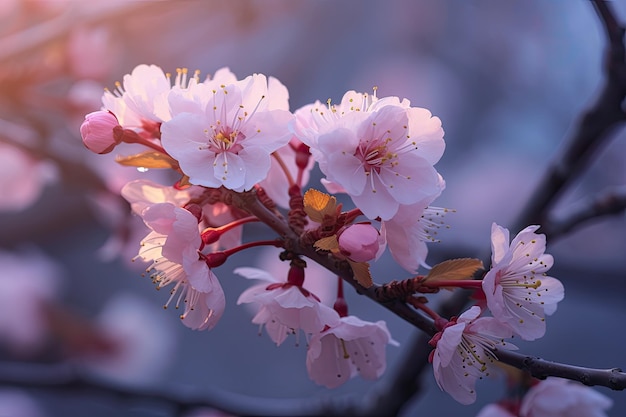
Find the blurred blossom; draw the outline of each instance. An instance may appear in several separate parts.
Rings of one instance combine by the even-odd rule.
[[[72,106],[76,108],[76,114],[80,116],[80,121],[74,124],[80,124],[84,115],[85,114],[101,107],[102,103],[101,97],[104,89],[101,83],[91,80],[79,80],[72,84],[68,91],[67,98]]]
[[[22,150],[16,147],[0,142],[0,211],[20,211],[30,206],[37,200],[45,185],[55,180],[57,175],[55,166],[50,162],[38,160]]]
[[[488,404],[480,410],[476,417],[516,417],[516,416],[501,406],[497,404]]]
[[[28,355],[41,347],[47,335],[47,322],[44,313],[44,306],[55,298],[58,292],[60,269],[54,262],[35,250],[29,250],[18,253],[0,252],[0,286],[2,290],[0,294],[0,343],[5,344],[14,352]]]
[[[531,388],[525,396],[521,404],[520,413],[521,417],[607,417],[605,411],[611,408],[613,403],[611,399],[591,388],[576,382],[560,378],[550,377]]]
[[[163,373],[170,364],[168,358],[173,358],[176,346],[173,325],[163,313],[161,308],[153,305],[141,298],[129,293],[120,293],[109,301],[97,319],[97,324],[104,336],[113,342],[113,348],[99,353],[93,352],[85,355],[79,359],[87,368],[98,375],[111,380],[135,384],[143,384],[154,383]]]
[[[39,405],[35,401],[35,400],[25,393],[15,389],[4,389],[0,391],[0,416],[13,417],[44,417],[45,415]]]
[[[111,72],[116,62],[115,58],[118,56],[117,49],[117,45],[113,44],[110,28],[102,26],[93,28],[83,26],[73,30],[70,35],[67,46],[68,59],[71,72],[79,78],[98,79],[105,79]]]

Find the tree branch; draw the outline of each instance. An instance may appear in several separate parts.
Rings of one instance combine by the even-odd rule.
[[[604,369],[596,369],[564,364],[548,361],[540,358],[528,356],[514,352],[501,350],[495,352],[498,359],[502,362],[527,371],[533,376],[540,379],[544,379],[549,376],[559,377],[577,381],[589,386],[604,386],[616,390],[622,390],[626,389],[626,373],[622,372],[620,368]]]
[[[622,214],[626,212],[626,187],[612,189],[596,196],[588,201],[583,205],[571,211],[560,219],[550,219],[542,229],[545,234],[549,235],[553,239],[563,236],[582,224],[590,220],[605,216]]]

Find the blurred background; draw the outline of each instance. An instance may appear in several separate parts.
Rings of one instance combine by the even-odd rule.
[[[234,257],[216,271],[226,292],[227,308],[221,322],[211,332],[194,332],[179,324],[176,312],[161,309],[168,296],[140,275],[144,266],[130,263],[146,230],[138,223],[135,240],[125,243],[119,226],[128,218],[128,207],[114,195],[127,180],[145,177],[166,183],[172,179],[162,172],[142,172],[115,164],[115,154],[124,154],[123,145],[105,157],[89,153],[80,140],[79,127],[86,113],[100,109],[103,88],[111,88],[138,64],[157,64],[169,73],[182,66],[209,75],[225,65],[241,78],[253,73],[273,75],[289,88],[291,111],[316,100],[338,102],[347,90],[368,92],[377,85],[379,96],[400,96],[442,118],[447,149],[437,167],[448,186],[435,205],[458,210],[445,219],[450,226],[430,248],[430,264],[451,257],[488,256],[491,222],[509,227],[520,212],[537,182],[574,127],[582,111],[592,104],[602,82],[601,68],[605,46],[604,31],[589,0],[465,0],[385,0],[320,0],[52,1],[0,0],[0,284],[0,361],[75,362],[102,376],[126,383],[159,386],[215,387],[221,390],[268,398],[328,398],[345,395],[365,396],[375,383],[355,378],[332,392],[308,380],[305,364],[306,347],[289,340],[278,348],[250,322],[251,312],[235,302],[250,282],[230,273],[235,266],[268,264],[277,255],[260,250]],[[551,274],[565,283],[566,297],[549,321],[546,337],[531,344],[518,343],[523,352],[562,362],[600,368],[626,367],[623,295],[626,291],[626,217],[621,215],[590,223],[547,245],[556,262]],[[155,404],[99,396],[92,393],[0,387],[0,416],[171,416],[174,410]],[[555,207],[554,216],[564,215],[605,190],[626,186],[626,133],[618,131]],[[423,389],[402,415],[475,415],[483,405],[503,395],[502,380],[481,381],[476,405],[460,406],[437,387],[429,371]],[[402,345],[416,332],[410,325],[348,289],[350,312],[366,320],[385,320],[401,347],[388,347],[388,373],[400,364]],[[384,256],[372,269],[377,283],[406,278],[407,273]],[[126,343],[118,355],[105,355],[109,348],[95,330],[96,326]],[[597,388],[615,401],[609,416],[626,415],[626,395]],[[626,2],[611,2],[621,22],[626,22]],[[262,235],[266,229],[253,225],[246,233]],[[47,320],[41,322],[39,308],[45,308]],[[318,188],[319,173],[308,185]]]

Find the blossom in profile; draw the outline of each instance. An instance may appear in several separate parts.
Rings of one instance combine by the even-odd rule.
[[[219,281],[199,252],[202,243],[198,227],[198,219],[190,212],[171,203],[158,203],[145,208],[141,215],[146,225],[152,230],[143,240],[137,257],[152,264],[146,270],[158,289],[172,285],[166,307],[174,301],[175,307],[184,309],[180,316],[183,324],[195,330],[205,330],[213,328],[221,317],[225,308],[225,297]]]
[[[328,388],[336,388],[358,374],[365,379],[374,380],[380,377],[386,369],[386,344],[398,345],[391,337],[385,323],[381,320],[375,323],[364,321],[354,316],[344,316],[332,326],[312,335],[308,344],[306,364],[309,376],[313,381]]]
[[[168,154],[177,160],[182,170],[193,184],[217,188],[222,186],[235,191],[249,190],[267,177],[271,164],[270,154],[288,143],[291,138],[288,125],[293,116],[288,110],[287,90],[280,82],[272,77],[268,79],[263,74],[254,74],[240,81],[222,83],[228,76],[223,71],[218,78],[190,86],[186,91],[172,90],[168,97],[172,118],[161,125],[161,142]]]
[[[182,206],[189,202],[190,199],[202,191],[194,187],[189,187],[181,190],[170,186],[166,186],[144,179],[129,181],[121,188],[121,194],[124,199],[130,203],[132,211],[139,216],[148,206],[158,203],[171,203],[178,206]]]
[[[576,382],[559,378],[549,377],[531,388],[523,398],[520,410],[520,417],[607,417],[606,411],[613,405],[611,399],[591,388]]]
[[[43,407],[32,397],[24,391],[13,388],[6,388],[1,390],[0,391],[0,416],[31,417],[43,417],[48,415],[43,411]]]
[[[481,313],[480,307],[473,306],[458,317],[448,322],[442,330],[434,336],[430,343],[436,347],[430,358],[432,362],[435,379],[439,387],[450,395],[457,401],[463,404],[472,404],[476,399],[475,385],[478,379],[492,375],[496,370],[494,363],[497,359],[493,349],[515,349],[517,348],[503,339],[512,337],[512,331],[508,326],[499,322],[492,317],[479,317]]]
[[[396,213],[391,219],[382,222],[381,233],[384,237],[390,252],[395,261],[406,270],[416,274],[420,266],[428,268],[429,266],[426,262],[428,251],[427,243],[438,242],[438,230],[444,226],[443,218],[448,211],[447,209],[429,206],[445,187],[445,183],[440,176],[439,193],[410,205],[401,205]]]
[[[349,98],[344,97],[339,107],[330,107],[324,111],[314,107],[307,107],[296,112],[294,130],[301,140],[311,148],[311,152],[333,188],[340,187],[345,190],[359,209],[370,219],[388,220],[394,216],[401,205],[409,205],[439,193],[439,175],[433,166],[441,158],[445,146],[441,122],[426,109],[410,107],[408,101],[401,102],[395,97],[373,100],[369,103],[349,105],[350,101],[359,99],[352,91]]]
[[[339,315],[331,308],[321,303],[315,295],[303,287],[304,277],[304,272],[302,268],[292,266],[290,270],[286,281],[280,280],[267,272],[256,268],[246,267],[235,268],[234,272],[246,278],[264,281],[247,289],[239,297],[237,304],[248,303],[255,303],[259,309],[252,322],[265,328],[272,341],[278,346],[284,342],[289,334],[295,334],[297,338],[300,330],[308,335],[321,332],[326,326],[331,327],[339,322]]]
[[[540,226],[530,226],[519,232],[509,244],[509,231],[494,223],[491,231],[492,265],[482,282],[482,287],[486,297],[487,305],[495,318],[511,327],[515,333],[525,340],[534,340],[543,336],[546,330],[545,316],[555,312],[559,301],[564,298],[564,288],[560,281],[545,274],[553,266],[553,256],[545,254],[546,242],[545,235],[534,233]]]

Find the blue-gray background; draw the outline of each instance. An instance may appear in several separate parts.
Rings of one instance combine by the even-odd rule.
[[[604,33],[590,2],[583,0],[475,0],[417,1],[413,0],[273,1],[206,1],[132,2],[127,12],[107,24],[113,31],[114,55],[103,58],[113,63],[108,87],[139,63],[154,63],[169,71],[182,66],[208,73],[226,65],[241,78],[256,71],[275,76],[289,88],[292,110],[317,99],[338,101],[346,90],[368,91],[378,85],[378,96],[394,95],[409,98],[414,106],[426,107],[443,120],[447,150],[437,167],[447,181],[447,189],[435,204],[458,210],[446,218],[452,229],[441,233],[442,242],[431,246],[432,261],[447,256],[465,256],[488,252],[490,226],[493,220],[506,227],[513,221],[548,164],[571,131],[581,112],[593,102],[602,80],[601,67],[605,46]],[[626,219],[622,215],[589,225],[547,247],[556,260],[552,274],[564,282],[567,296],[549,320],[547,336],[531,344],[519,344],[524,352],[563,362],[601,368],[626,367],[625,337]],[[173,330],[178,346],[161,380],[200,388],[204,385],[253,396],[284,398],[329,397],[346,394],[365,395],[374,384],[356,378],[333,392],[312,383],[306,375],[304,344],[296,348],[291,340],[276,348],[266,335],[259,337],[248,310],[235,305],[238,294],[250,284],[231,274],[232,267],[254,263],[252,257],[244,254],[233,258],[217,271],[226,293],[227,310],[218,326],[210,332],[193,332],[176,323]],[[95,254],[108,237],[108,231],[90,213],[82,191],[57,185],[48,189],[33,209],[1,216],[2,244],[8,248],[34,242],[43,252],[58,260],[65,268],[64,297],[69,306],[86,315],[95,315],[110,297],[124,288],[161,306],[167,294],[157,292],[122,260],[102,264]],[[620,131],[557,206],[555,213],[564,213],[605,188],[626,184],[626,139]],[[42,392],[31,391],[51,416],[167,416],[169,411],[147,405],[88,396]],[[430,372],[422,393],[403,415],[475,415],[482,405],[498,399],[503,390],[501,380],[480,382],[478,403],[464,408],[438,389]],[[403,344],[415,333],[411,326],[348,289],[351,312],[367,320],[385,319],[394,338]],[[408,276],[386,258],[372,268],[378,283]],[[626,415],[625,394],[598,388],[616,401],[609,416]],[[63,134],[68,142],[80,142],[77,132],[80,121],[67,120]],[[389,373],[397,366],[402,347],[388,349]],[[177,322],[173,310],[154,317],[154,321]],[[624,3],[612,2],[622,21],[626,21]]]

